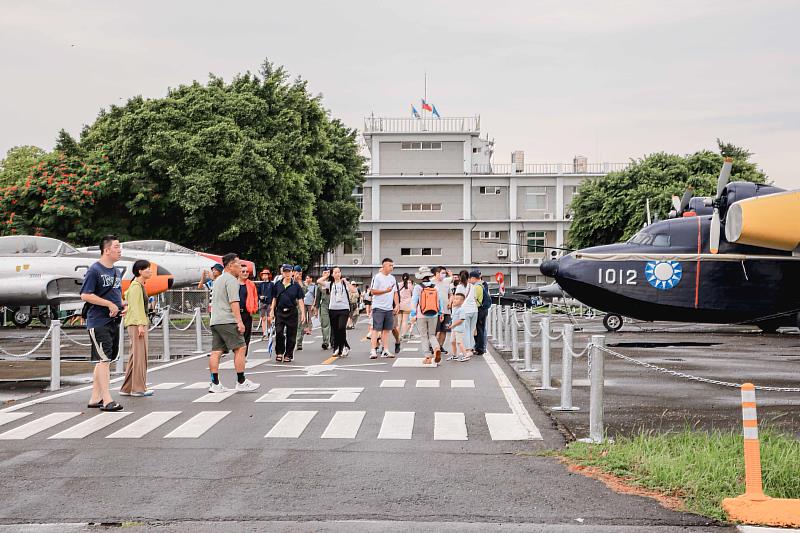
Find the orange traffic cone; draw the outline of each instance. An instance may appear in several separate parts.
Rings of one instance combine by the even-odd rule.
[[[744,494],[735,498],[727,498],[723,500],[722,505],[730,520],[752,524],[776,526],[800,526],[800,499],[788,499],[770,498],[763,493],[756,407],[755,386],[749,383],[741,385],[744,442],[745,476],[746,488]]]

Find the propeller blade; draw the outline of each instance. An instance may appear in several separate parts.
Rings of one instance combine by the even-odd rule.
[[[652,220],[651,216],[649,199],[650,198],[646,199],[646,207],[647,221],[647,225],[648,225],[652,224]]]
[[[719,199],[722,195],[724,189],[728,183],[731,173],[733,159],[729,157],[726,157],[719,176],[717,185],[716,198]]]
[[[681,209],[681,202],[680,198],[676,195],[672,195],[672,203],[673,207],[677,214]]]
[[[712,254],[717,254],[719,250],[720,234],[721,227],[720,222],[720,217],[718,208],[714,208],[713,214],[711,222],[710,233],[709,247]]]
[[[689,205],[690,200],[693,196],[693,187],[687,187],[686,191],[685,191],[680,203],[680,208],[679,212],[684,212]]]

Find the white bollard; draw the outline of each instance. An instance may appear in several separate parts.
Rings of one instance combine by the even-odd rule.
[[[118,354],[117,356],[114,374],[125,374],[124,366],[125,352],[124,347],[125,331],[124,320],[120,321],[119,331]]]
[[[562,366],[561,391],[561,398],[560,405],[551,409],[554,411],[578,411],[579,407],[572,406],[572,370],[573,366],[572,361],[573,357],[572,353],[574,328],[572,324],[565,324],[563,329]]]
[[[530,312],[526,311],[523,316],[524,334],[524,367],[518,371],[523,372],[533,372],[537,371],[532,367],[532,344],[533,340],[531,326],[531,316]]]
[[[604,354],[598,347],[605,347],[605,337],[600,335],[596,335],[591,338],[592,343],[590,365],[591,363],[590,382],[590,417],[589,438],[580,440],[583,442],[594,443],[602,443],[605,437],[604,432],[603,416]]]
[[[505,345],[505,320],[504,322],[505,315],[504,308],[498,305],[497,322],[497,329],[496,348],[500,350],[504,349]]]
[[[522,359],[519,358],[519,338],[518,323],[515,310],[512,307],[511,312],[510,320],[511,332],[511,357],[509,361],[514,362],[518,362]]]
[[[505,336],[505,349],[510,351],[512,346],[511,336],[512,332],[512,309],[509,305],[506,308],[506,324],[504,336]]]
[[[196,341],[196,350],[192,353],[199,354],[203,353],[202,340],[202,323],[201,308],[197,307],[195,310]]]
[[[51,370],[50,391],[55,391],[60,389],[61,340],[61,322],[57,319],[51,320]]]
[[[551,390],[555,388],[551,385],[550,362],[550,317],[546,316],[542,318],[540,326],[541,328],[541,354],[542,376],[542,385],[536,389],[538,390]]]
[[[167,305],[162,312],[162,319],[161,324],[163,336],[163,352],[161,360],[165,362],[170,360],[171,353],[170,352],[169,324],[169,308]]]
[[[494,317],[494,307],[490,307],[487,313],[486,323],[485,327],[486,331],[486,336],[487,340],[494,337],[494,321],[493,323]]]

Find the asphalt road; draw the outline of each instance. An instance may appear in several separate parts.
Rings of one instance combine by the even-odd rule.
[[[121,398],[126,410],[114,417],[103,417],[85,407],[89,392],[77,386],[57,394],[40,394],[0,410],[0,523],[21,531],[20,523],[55,523],[59,531],[84,530],[82,523],[140,521],[142,529],[158,526],[164,531],[399,531],[687,531],[721,530],[700,517],[666,510],[650,499],[614,493],[601,483],[567,471],[560,463],[539,453],[562,447],[565,442],[543,410],[535,405],[510,368],[495,355],[463,363],[442,363],[438,368],[409,367],[422,357],[419,343],[406,343],[398,359],[369,360],[362,326],[348,333],[354,349],[349,358],[331,361],[321,349],[318,329],[290,365],[266,361],[263,342],[251,345],[249,377],[262,387],[253,394],[206,395],[208,375],[205,356],[188,357],[151,371],[149,378],[157,394],[150,398]],[[223,384],[234,385],[234,370],[222,370]]]

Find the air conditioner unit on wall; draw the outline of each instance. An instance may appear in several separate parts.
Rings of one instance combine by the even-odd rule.
[[[508,257],[508,249],[504,248],[501,248],[497,249],[497,257],[500,258],[504,258]]]
[[[361,259],[359,258],[355,258],[352,260],[352,264],[355,265],[360,265],[361,263]]]
[[[559,250],[552,249],[551,251],[550,249],[550,255],[551,259],[555,259],[559,258],[562,254],[563,253]]]
[[[523,259],[523,264],[530,265],[540,265],[542,261],[543,260],[539,257],[529,257]]]
[[[553,213],[545,212],[543,215],[544,220],[552,220],[554,216],[553,217]]]

